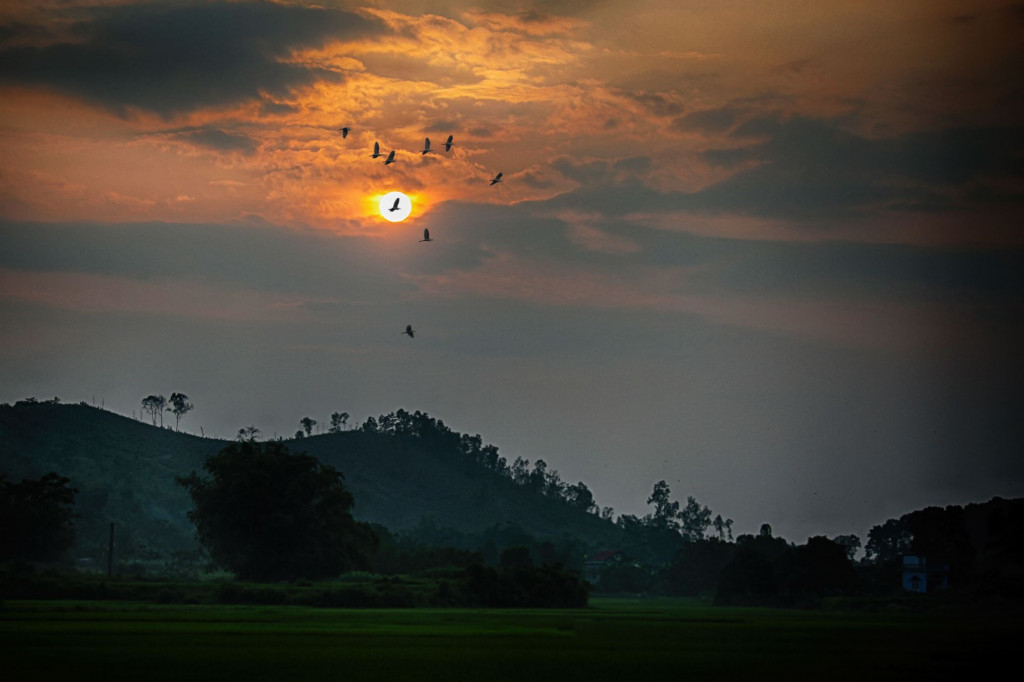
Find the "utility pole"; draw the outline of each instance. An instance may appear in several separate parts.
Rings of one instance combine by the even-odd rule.
[[[113,569],[114,543],[114,528],[115,524],[111,521],[110,526],[109,546],[108,553],[108,577],[112,577]]]

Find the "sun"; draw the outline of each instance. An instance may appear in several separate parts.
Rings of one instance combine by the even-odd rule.
[[[412,208],[412,202],[409,196],[401,192],[393,191],[386,194],[380,199],[379,208],[381,216],[390,222],[399,222],[404,220],[410,215]]]

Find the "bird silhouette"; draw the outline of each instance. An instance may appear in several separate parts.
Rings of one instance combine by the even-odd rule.
[[[389,154],[384,163],[384,165],[388,165],[394,162],[395,156],[395,152],[393,149]]]
[[[424,155],[431,152],[430,143],[429,137],[425,138],[424,147],[421,151],[421,155]]]
[[[393,212],[400,209],[399,208],[400,197],[396,198],[395,197],[394,203],[392,207],[388,209],[390,211],[388,212]]]
[[[430,238],[429,229],[424,229],[424,238],[419,242],[429,242],[434,241]]]
[[[502,177],[503,173],[499,172],[490,182],[491,187],[492,186],[497,183],[502,182]]]
[[[444,147],[446,152],[449,152],[453,144],[453,135],[449,135],[445,143],[444,142]]]
[[[411,326],[412,325],[407,325],[405,331],[401,333],[410,336],[410,338],[414,338],[414,333],[415,333]]]
[[[373,153],[370,158],[377,158],[381,156],[383,156],[382,155],[379,150],[379,144],[380,143],[376,142],[374,144],[374,148]]]
[[[350,127],[343,127],[339,129],[342,133],[343,139],[347,138],[347,136],[351,129]]]

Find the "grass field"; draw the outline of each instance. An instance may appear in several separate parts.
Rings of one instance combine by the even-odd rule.
[[[789,680],[982,679],[1000,662],[1011,662],[1021,631],[1014,618],[946,613],[848,613],[712,607],[689,601],[592,599],[590,608],[575,610],[516,610],[450,609],[367,610],[245,606],[171,606],[118,602],[8,601],[0,612],[0,676],[7,680],[104,680],[276,680],[474,680],[614,680],[618,681],[784,679]]]

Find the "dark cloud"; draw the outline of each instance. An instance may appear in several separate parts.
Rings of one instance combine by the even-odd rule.
[[[373,240],[302,232],[276,227],[263,227],[251,219],[246,226],[156,223],[119,224],[66,224],[0,223],[0,268],[59,272],[64,271],[152,280],[167,278],[190,278],[247,289],[327,296],[341,295],[352,296],[391,290],[397,285],[393,276],[382,276],[374,270],[393,256]]]
[[[634,93],[627,93],[626,96],[640,104],[647,110],[656,115],[662,117],[677,116],[682,113],[682,107],[680,103],[660,94],[643,92],[636,92]]]
[[[549,165],[568,179],[587,185],[597,184],[602,185],[631,178],[650,170],[653,164],[651,157],[629,157],[613,161],[600,160],[581,163],[577,163],[567,157],[562,157],[555,160]]]
[[[328,41],[381,32],[381,26],[350,12],[290,6],[261,2],[186,5],[160,4],[93,8],[76,28],[79,40],[38,47],[10,47],[0,50],[0,80],[53,88],[98,103],[123,115],[128,107],[147,109],[163,115],[259,97],[261,92],[282,96],[291,88],[325,78],[339,78],[339,74],[278,61],[295,48],[320,46]]]
[[[719,167],[752,166],[695,193],[657,191],[638,181],[643,172],[625,162],[595,161],[579,164],[563,157],[551,163],[554,169],[583,186],[550,201],[553,206],[600,212],[612,217],[638,211],[678,211],[743,213],[768,218],[819,222],[855,217],[886,209],[932,210],[970,207],[969,201],[983,196],[978,187],[997,186],[1022,176],[1020,159],[1024,154],[1024,128],[966,128],[908,134],[884,139],[870,139],[845,130],[835,122],[815,119],[763,117],[740,124],[732,133],[734,145],[754,138],[757,142],[746,146],[704,151],[703,160]]]
[[[673,128],[682,132],[697,131],[718,133],[727,131],[735,125],[743,112],[737,109],[725,108],[696,111],[677,118],[673,123]]]
[[[713,109],[689,114],[676,119],[671,126],[682,132],[697,130],[703,132],[724,132],[736,124],[740,112],[730,109]]]
[[[172,138],[188,142],[200,146],[219,151],[233,152],[235,151],[249,154],[255,151],[257,147],[257,141],[245,135],[234,133],[229,133],[217,128],[197,128],[183,130],[169,131]]]

